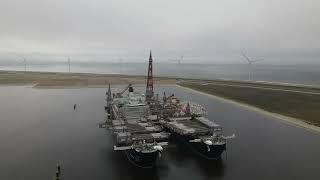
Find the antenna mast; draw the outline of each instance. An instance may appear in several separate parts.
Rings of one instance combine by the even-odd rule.
[[[152,100],[153,94],[154,93],[153,90],[153,74],[152,70],[153,72],[152,67],[152,55],[150,50],[149,62],[148,69],[147,85],[146,88],[146,100],[148,103]]]

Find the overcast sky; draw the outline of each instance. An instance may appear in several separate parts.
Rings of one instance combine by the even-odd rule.
[[[290,57],[285,60],[290,61],[291,57],[319,57],[320,51],[320,0],[160,0],[156,1],[150,0],[29,0],[0,0],[0,56],[11,54],[42,56],[43,60],[50,59],[45,57],[62,56],[69,56],[93,60],[102,60],[115,58],[138,59],[145,56],[151,48],[155,56],[162,60],[184,56],[186,60],[195,61],[226,62],[235,62],[242,50],[254,58]]]

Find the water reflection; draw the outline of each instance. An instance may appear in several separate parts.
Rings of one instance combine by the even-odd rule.
[[[154,180],[159,180],[159,172],[160,170],[162,175],[163,175],[167,174],[168,168],[167,164],[163,162],[159,162],[156,167],[143,169],[135,166],[128,161],[126,156],[124,152],[118,151],[113,151],[113,149],[109,148],[107,149],[103,149],[101,152],[101,156],[104,157],[106,164],[107,171],[112,171],[117,180],[118,179],[124,180],[129,179],[135,179],[139,180],[143,179]]]
[[[105,162],[107,170],[105,171],[112,171],[112,174],[118,179],[124,179],[122,180],[130,179],[139,180],[143,179],[154,180],[165,179],[169,178],[170,180],[169,174],[181,173],[174,170],[180,167],[184,168],[185,167],[195,172],[206,179],[210,179],[216,177],[220,177],[224,176],[225,165],[224,164],[224,160],[208,160],[203,158],[196,155],[189,149],[185,147],[181,146],[170,147],[166,148],[161,157],[154,168],[143,169],[135,166],[128,161],[125,154],[119,151],[115,151],[111,148],[102,149],[100,153],[101,153],[101,157]]]
[[[180,167],[181,166],[187,166],[189,165],[195,168],[196,172],[199,172],[201,176],[209,178],[216,177],[220,177],[224,176],[225,166],[224,167],[224,162],[222,158],[218,160],[211,160],[201,157],[196,154],[189,148],[184,145],[179,145],[179,144],[167,149],[167,154],[168,161],[176,166]]]
[[[175,93],[180,97],[205,104],[212,118],[222,124],[225,130],[233,132],[235,126],[239,134],[237,139],[228,145],[228,161],[223,153],[222,161],[208,161],[194,153],[190,149],[183,146],[170,146],[165,149],[156,167],[152,169],[141,169],[134,166],[127,160],[125,154],[113,151],[113,142],[110,132],[103,129],[98,129],[95,125],[99,123],[104,119],[105,89],[35,90],[31,88],[17,87],[0,87],[0,100],[5,103],[0,104],[1,119],[0,124],[0,139],[1,143],[0,154],[0,179],[49,179],[54,175],[56,163],[62,161],[63,179],[87,179],[160,180],[245,179],[319,179],[319,170],[318,166],[320,146],[319,135],[275,121],[270,118],[238,107],[212,100],[204,96],[195,94],[172,86],[157,88],[160,92],[164,91]],[[79,108],[75,113],[73,109],[73,103],[80,104]]]

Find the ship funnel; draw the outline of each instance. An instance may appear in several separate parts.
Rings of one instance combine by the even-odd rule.
[[[129,86],[129,92],[134,92],[134,91],[132,86]]]

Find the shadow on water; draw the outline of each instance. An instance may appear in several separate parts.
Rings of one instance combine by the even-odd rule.
[[[130,162],[127,158],[124,152],[113,151],[112,149],[108,148],[109,149],[105,149],[101,150],[101,153],[104,158],[103,158],[106,162],[108,168],[112,171],[115,178],[113,179],[119,179],[123,180],[130,179],[139,180],[143,179],[154,180],[158,180],[163,177],[166,177],[168,173],[169,168],[166,162],[161,159],[157,162],[157,165],[153,168],[141,168],[137,167],[130,163]]]
[[[166,179],[169,175],[167,174],[177,173],[181,173],[180,171],[174,172],[169,172],[176,168],[186,168],[190,172],[196,172],[202,177],[209,179],[215,177],[223,177],[225,173],[225,167],[224,160],[208,160],[201,157],[197,155],[191,150],[182,145],[175,145],[166,148],[163,153],[161,157],[154,168],[149,168],[145,169],[137,167],[130,163],[127,159],[126,155],[122,152],[113,151],[113,149],[109,148],[101,149],[101,157],[105,162],[105,166],[108,172],[113,175],[113,179],[119,179],[124,180],[131,179],[138,180],[144,179],[153,180]]]
[[[221,159],[217,160],[211,160],[203,158],[198,155],[192,150],[184,145],[180,145],[178,144],[173,147],[167,149],[167,159],[169,159],[172,164],[179,167],[183,166],[187,166],[190,167],[190,171],[198,170],[196,171],[199,172],[201,176],[209,178],[216,177],[223,177],[225,173],[225,166],[223,158],[223,154]]]
[[[208,178],[217,177],[223,177],[225,174],[225,165],[222,159],[216,160],[210,160],[204,159],[200,157],[199,156],[196,160],[196,164],[199,170],[202,174],[204,176]]]

